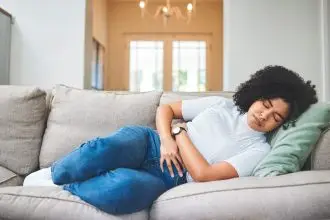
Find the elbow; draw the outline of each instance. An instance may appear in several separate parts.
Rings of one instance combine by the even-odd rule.
[[[203,177],[203,175],[195,175],[197,176],[192,176],[193,180],[196,182],[206,182],[207,181],[206,178]]]
[[[205,182],[207,181],[207,177],[206,172],[202,170],[198,170],[198,171],[191,173],[191,175],[192,179],[196,182]]]

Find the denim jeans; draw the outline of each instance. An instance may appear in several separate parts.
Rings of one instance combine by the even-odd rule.
[[[185,175],[181,178],[173,165],[173,169],[175,174],[172,178],[167,167],[164,162],[164,174],[160,168],[160,141],[158,133],[154,130],[150,128],[141,126],[126,126],[106,137],[93,139],[81,145],[64,157],[53,163],[51,167],[52,179],[55,184],[59,185],[63,185],[63,189],[68,191],[77,196],[88,203],[93,205],[101,210],[111,214],[126,214],[136,212],[146,208],[150,207],[154,200],[167,190],[181,184],[186,183],[186,170],[183,170]]]

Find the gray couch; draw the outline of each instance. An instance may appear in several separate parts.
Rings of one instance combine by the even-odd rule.
[[[21,187],[22,183],[26,175],[41,168],[50,166],[52,162],[69,152],[84,141],[94,137],[107,135],[121,126],[129,124],[137,124],[155,127],[155,119],[156,109],[159,104],[182,99],[191,99],[200,96],[219,95],[231,97],[231,93],[218,92],[208,93],[166,93],[156,92],[140,93],[118,92],[101,92],[72,89],[64,86],[57,86],[52,92],[46,92],[32,87],[2,86],[0,92],[0,219],[34,220],[45,219],[55,220],[64,219],[72,220],[85,219],[109,220],[116,219],[146,219],[157,220],[163,219],[260,219],[330,219],[330,130],[324,131],[316,146],[306,166],[306,171],[275,177],[258,178],[254,177],[240,178],[229,180],[204,183],[190,183],[179,186],[163,194],[155,201],[150,210],[145,210],[130,215],[114,216],[105,213],[84,202],[77,197],[56,187]]]

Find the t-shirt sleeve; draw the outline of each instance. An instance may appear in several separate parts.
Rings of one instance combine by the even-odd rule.
[[[210,97],[205,97],[194,99],[186,100],[182,100],[182,115],[184,120],[186,121],[190,121],[195,117],[201,112],[211,106],[220,102],[227,102],[230,100],[228,99],[223,97],[217,96],[208,96]]]
[[[269,144],[267,143],[262,143],[255,146],[253,146],[245,151],[230,158],[226,160],[225,161],[232,165],[236,170],[240,178],[241,177],[250,176],[252,173],[254,169],[258,164],[269,152],[271,148]]]

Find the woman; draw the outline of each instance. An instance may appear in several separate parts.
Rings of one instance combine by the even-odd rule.
[[[157,131],[147,127],[137,126],[127,126],[118,130],[107,137],[98,138],[86,142],[64,157],[57,161],[47,170],[42,170],[37,172],[51,172],[52,182],[100,209],[111,214],[123,214],[136,212],[149,207],[156,198],[166,191],[174,187],[187,182],[202,182],[228,179],[238,177],[249,176],[258,163],[263,159],[270,150],[264,134],[273,130],[283,124],[294,124],[294,120],[313,103],[317,102],[316,92],[310,81],[306,82],[297,74],[292,71],[280,66],[269,66],[258,71],[247,81],[240,85],[232,100],[220,97],[208,97],[191,100],[186,100],[160,106],[157,111],[156,119]],[[179,124],[171,128],[171,123],[174,118],[190,121],[186,124]]]

